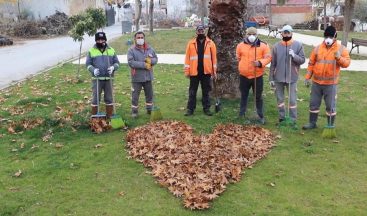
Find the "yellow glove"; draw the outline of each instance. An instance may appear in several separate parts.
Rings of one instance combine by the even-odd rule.
[[[150,57],[146,57],[145,59],[145,63],[151,64],[151,58]]]
[[[151,64],[149,63],[145,63],[145,67],[147,70],[151,70],[152,68]]]

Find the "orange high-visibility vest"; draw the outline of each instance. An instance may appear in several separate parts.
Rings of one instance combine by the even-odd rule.
[[[186,76],[197,76],[198,74],[198,69],[197,71],[198,64],[197,41],[195,37],[194,39],[190,40],[187,45],[186,52],[184,71]],[[204,48],[204,55],[203,60],[204,70],[204,74],[215,74],[217,70],[217,58],[216,54],[217,52],[215,43],[210,39],[206,37]]]
[[[305,77],[307,79],[311,79],[315,82],[322,85],[330,85],[337,84],[339,80],[340,67],[347,68],[350,64],[350,58],[348,50],[342,45],[336,42],[332,46],[328,48],[325,43],[323,43],[315,48],[311,53],[309,63]],[[335,59],[335,53],[340,51],[341,55],[339,59]]]
[[[261,41],[258,41],[256,45],[254,46],[250,44],[242,42],[241,43],[237,45],[236,51],[236,55],[238,60],[238,68],[240,75],[244,76],[249,79],[253,79],[253,78],[262,76],[264,72],[266,65],[270,63],[271,61],[271,57],[270,50],[269,46],[265,43]],[[255,67],[253,64],[254,61],[260,61],[261,63],[261,67]]]

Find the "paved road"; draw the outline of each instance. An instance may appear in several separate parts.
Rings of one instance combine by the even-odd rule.
[[[68,36],[61,37],[43,40],[31,40],[19,45],[9,46],[0,48],[0,89],[7,87],[13,82],[22,80],[31,75],[41,72],[62,62],[77,57],[79,54],[79,42],[75,42]],[[104,29],[107,35],[108,40],[121,36],[121,24],[117,24]],[[94,43],[94,37],[86,36],[83,42],[82,52],[87,51]]]

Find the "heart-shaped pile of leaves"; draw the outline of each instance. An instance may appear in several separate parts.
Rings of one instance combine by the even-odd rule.
[[[274,144],[274,137],[270,131],[259,127],[252,127],[233,124],[221,125],[217,125],[212,134],[202,135],[197,135],[193,134],[193,129],[188,125],[182,122],[172,121],[160,121],[130,130],[127,135],[127,145],[130,156],[153,170],[150,172],[155,176],[160,184],[166,187],[176,196],[183,197],[185,207],[193,209],[204,209],[209,208],[209,202],[215,198],[226,189],[226,184],[239,181],[244,168],[249,166],[266,155]]]

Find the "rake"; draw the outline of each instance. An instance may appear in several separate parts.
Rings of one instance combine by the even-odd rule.
[[[97,113],[93,115],[91,115],[90,119],[104,119],[105,121],[106,117],[106,113],[100,112],[100,106],[99,95],[100,97],[99,92],[99,79],[100,78],[96,77],[96,91],[97,97],[96,95],[97,103]]]
[[[260,122],[258,122],[258,117],[256,105],[256,95],[257,97],[256,84],[257,80],[256,73],[256,68],[255,66],[254,73],[254,78],[253,95],[253,112],[252,116],[248,118],[245,122],[245,124],[251,124],[256,125]],[[255,46],[255,55],[254,62],[256,62],[256,53],[257,55],[256,48],[256,44]]]
[[[217,114],[220,110],[221,112],[221,102],[218,96],[217,89],[216,80],[214,77],[213,81],[214,93],[216,102],[215,103],[215,111]]]

